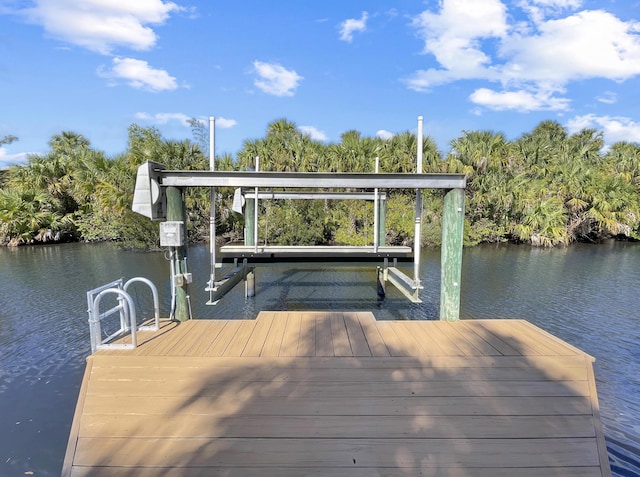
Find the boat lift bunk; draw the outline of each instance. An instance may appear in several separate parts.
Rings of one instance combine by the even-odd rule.
[[[422,287],[419,274],[422,203],[421,190],[426,189],[441,189],[445,191],[442,233],[441,294],[441,319],[458,319],[464,209],[464,192],[466,177],[461,174],[422,174],[422,117],[418,117],[418,142],[416,174],[377,173],[328,173],[264,172],[259,170],[259,158],[256,158],[256,171],[215,171],[212,157],[209,171],[168,171],[164,165],[149,161],[139,167],[132,209],[152,219],[172,221],[184,228],[186,220],[182,192],[185,187],[209,187],[213,199],[216,187],[236,187],[233,209],[237,212],[243,212],[245,217],[245,239],[243,244],[227,244],[216,250],[215,201],[211,201],[210,234],[211,275],[206,289],[210,294],[209,304],[214,304],[235,285],[249,276],[254,267],[265,266],[309,267],[314,266],[376,266],[378,271],[378,289],[383,291],[386,281],[390,282],[412,301],[419,302],[419,291]],[[261,244],[258,235],[258,201],[266,199],[357,199],[374,201],[374,237],[372,246],[284,246]],[[385,189],[416,189],[414,247],[388,246],[384,243],[384,217],[386,198]],[[177,263],[172,267],[173,283],[185,288],[190,282],[191,275],[186,270],[186,244],[170,240],[164,242],[170,246]],[[413,266],[413,276],[409,276],[399,269],[399,265]],[[223,272],[217,271],[224,267],[230,267]],[[210,119],[211,133],[213,138],[213,127]]]

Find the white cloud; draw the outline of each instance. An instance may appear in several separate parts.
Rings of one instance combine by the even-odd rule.
[[[51,37],[103,54],[109,54],[117,47],[124,47],[136,50],[147,50],[154,46],[157,40],[156,33],[147,25],[161,25],[168,19],[171,13],[183,10],[173,2],[157,0],[36,0],[33,7],[21,11],[29,21],[41,25]]]
[[[297,74],[295,70],[288,70],[282,66],[276,63],[268,63],[254,60],[253,64],[255,73],[260,77],[254,80],[255,86],[265,93],[277,96],[292,96],[300,81],[304,78]]]
[[[380,138],[384,140],[388,140],[392,138],[395,134],[386,130],[380,130],[376,132],[376,137]]]
[[[609,144],[622,141],[633,142],[640,142],[640,123],[626,117],[612,116],[597,116],[594,114],[587,114],[589,115],[577,116],[567,122],[567,128],[570,133],[574,133],[586,128],[592,128],[602,130],[606,141]]]
[[[366,25],[368,18],[368,14],[365,10],[362,14],[360,19],[348,19],[344,21],[340,24],[340,40],[348,42],[352,42],[353,38],[353,34],[356,32],[364,32],[366,29]]]
[[[640,23],[625,23],[608,12],[600,11],[584,11],[562,19],[548,21],[540,25],[537,35],[525,36],[513,36],[502,45],[501,53],[509,58],[509,62],[503,70],[509,80],[544,82],[551,82],[558,85],[565,85],[568,81],[596,77],[614,80],[624,80],[640,74],[640,38],[637,34],[640,30]]]
[[[474,0],[442,0],[440,12],[436,14],[429,11],[424,12],[414,19],[413,26],[417,28],[419,36],[424,40],[424,53],[433,55],[442,68],[436,69],[420,70],[406,80],[408,88],[418,91],[427,91],[436,86],[461,79],[499,79],[499,71],[490,68],[491,57],[482,51],[482,39],[505,37],[507,29],[506,7],[498,0],[488,0],[481,2]]]
[[[177,121],[183,126],[190,127],[189,121],[194,117],[183,113],[161,113],[151,114],[144,112],[139,112],[135,114],[135,118],[156,124],[163,125],[168,123],[171,121]],[[237,124],[236,120],[220,117],[216,117],[215,120],[216,127],[227,129],[233,127]],[[204,123],[208,126],[208,118],[201,118],[200,120]]]
[[[504,91],[498,92],[485,88],[479,88],[472,93],[469,98],[475,104],[495,110],[539,111],[540,110],[566,110],[569,106],[569,99],[554,97],[552,94],[540,91],[532,92],[523,90],[515,91]]]
[[[7,149],[3,147],[0,147],[0,170],[8,167],[12,165],[17,165],[26,163],[29,155],[34,153],[26,153],[8,154]]]
[[[225,129],[231,128],[237,125],[237,121],[232,119],[228,119],[223,117],[216,117],[215,121],[216,127],[219,127]]]
[[[413,26],[417,28],[424,41],[424,53],[432,54],[445,70],[453,73],[453,77],[475,77],[479,74],[487,75],[486,67],[492,59],[482,51],[481,39],[490,38],[501,38],[506,35],[507,29],[506,7],[498,0],[485,0],[481,2],[474,0],[444,0],[441,4],[441,10],[437,15],[427,10],[414,19]]]
[[[184,126],[189,126],[188,120],[192,118],[186,114],[180,113],[161,113],[151,114],[144,112],[139,112],[135,114],[135,118],[139,119],[152,122],[156,124],[166,124],[170,121],[177,121]]]
[[[319,141],[326,141],[329,139],[324,132],[319,130],[313,126],[299,126],[298,129],[302,133],[311,137],[311,139]]]
[[[409,88],[418,91],[429,91],[438,86],[460,80],[480,80],[502,84],[503,91],[492,91],[486,88],[479,89],[470,96],[474,102],[496,109],[513,109],[522,111],[546,109],[566,109],[568,101],[557,96],[566,93],[566,85],[572,81],[594,78],[622,81],[640,75],[640,23],[632,21],[626,22],[603,10],[585,10],[567,14],[567,10],[578,9],[582,4],[582,0],[522,0],[516,4],[529,14],[528,20],[515,21],[517,11],[507,11],[506,3],[496,0],[441,0],[438,12],[425,11],[414,19],[413,25],[424,42],[424,53],[433,57],[439,66],[420,70],[404,80]]]
[[[617,95],[615,92],[607,91],[600,96],[596,98],[598,101],[607,104],[613,104],[617,103]]]
[[[146,61],[129,58],[114,58],[112,69],[107,71],[104,67],[100,67],[97,72],[99,76],[116,81],[120,79],[125,80],[130,86],[135,88],[153,92],[157,92],[169,90],[173,90],[177,88],[176,78],[170,75],[164,70],[152,68]]]
[[[582,0],[521,0],[518,4],[522,9],[526,11],[531,19],[535,23],[540,23],[550,16],[554,16],[562,14],[564,10],[571,9],[576,9],[582,6]]]

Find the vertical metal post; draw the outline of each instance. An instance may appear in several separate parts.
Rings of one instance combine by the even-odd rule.
[[[258,197],[259,195],[259,191],[258,187],[255,187],[255,196],[254,219],[254,238],[253,238],[255,250],[256,254],[258,251],[258,229],[259,231],[258,222],[258,217],[259,201]],[[255,161],[255,172],[259,172],[260,168],[259,163],[259,156],[256,156]]]
[[[210,275],[209,288],[211,292],[215,289],[215,285],[216,243],[216,227],[215,220],[216,216],[215,207],[215,202],[216,196],[215,187],[211,187],[210,190],[210,252]],[[210,115],[209,120],[209,168],[211,172],[215,171],[215,117]]]
[[[176,275],[183,275],[187,273],[187,238],[186,223],[187,217],[185,204],[183,196],[183,191],[180,187],[166,187],[167,207],[167,221],[183,221],[183,234],[185,241],[183,246],[175,247],[174,259],[174,274],[171,278],[174,282]],[[190,313],[188,301],[188,284],[183,280],[181,283],[175,285],[176,289],[176,298],[174,318],[178,321],[185,321],[190,319]]]
[[[463,241],[464,219],[464,204],[465,200],[464,189],[451,189],[446,192],[444,200],[442,227],[441,270],[441,291],[440,320],[459,321],[460,311],[460,299]]]
[[[374,252],[376,253],[378,252],[379,242],[379,189],[375,187],[374,192]],[[375,173],[379,173],[379,158],[380,157],[376,156],[375,161]]]
[[[244,236],[246,246],[251,246],[255,245],[254,240],[254,229],[257,225],[254,223],[255,217],[254,213],[255,207],[255,199],[251,198],[246,198],[245,207],[245,238]]]
[[[421,219],[423,206],[422,199],[422,192],[418,188],[416,191],[416,205],[414,231],[414,282],[416,289],[420,288],[420,270],[421,236]],[[420,175],[423,171],[423,134],[422,130],[423,126],[423,117],[418,115],[417,148],[417,166],[416,173]]]
[[[386,246],[386,209],[387,207],[386,200],[380,200],[378,208],[378,226],[379,246]]]

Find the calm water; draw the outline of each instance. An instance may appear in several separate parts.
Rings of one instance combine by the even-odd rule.
[[[0,248],[0,436],[0,476],[23,476],[27,471],[39,476],[57,476],[60,472],[86,357],[90,350],[86,308],[86,291],[120,277],[145,276],[159,286],[162,316],[169,315],[169,265],[162,255],[119,251],[107,245],[72,244],[13,249]],[[596,357],[595,370],[605,431],[613,473],[619,476],[640,476],[640,276],[640,244],[615,243],[595,246],[578,246],[550,251],[519,247],[480,247],[464,251],[462,292],[462,317],[466,319],[483,318],[525,318]],[[215,307],[204,305],[208,298],[203,290],[209,275],[207,248],[194,246],[188,254],[195,281],[191,291],[194,316],[201,318],[253,318],[260,309],[353,309],[373,311],[379,319],[435,319],[439,308],[439,252],[424,251],[422,274],[425,287],[420,305],[410,304],[389,286],[386,301],[377,300],[374,271],[258,269],[257,298],[245,301],[241,286]],[[134,294],[138,308],[148,307],[147,296]]]

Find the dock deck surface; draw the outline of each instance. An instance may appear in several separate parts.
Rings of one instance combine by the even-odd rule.
[[[159,332],[139,332],[136,350],[101,350],[89,357],[69,440],[62,476],[177,476],[181,477],[228,476],[468,476],[583,477],[611,475],[601,426],[591,357],[531,324],[520,320],[412,321],[377,321],[370,312],[262,312],[256,320],[195,320],[178,324],[165,321]]]

